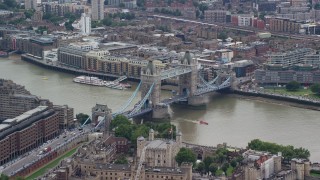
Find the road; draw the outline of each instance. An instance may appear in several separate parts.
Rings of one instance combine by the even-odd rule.
[[[195,20],[191,20],[182,18],[178,18],[174,17],[159,15],[152,15],[153,17],[165,19],[170,19],[176,21],[188,22],[191,23],[204,25],[216,27],[220,27],[233,30],[237,30],[247,32],[257,33],[260,32],[265,32],[269,30],[263,30],[252,27],[245,27],[235,26],[231,24],[221,23],[211,23],[203,22]],[[304,35],[299,34],[295,34],[280,32],[276,32],[268,31],[274,36],[291,38],[292,39],[304,40],[319,41],[320,41],[320,37],[316,36]]]
[[[11,176],[15,174],[19,171],[34,163],[35,162],[40,159],[48,153],[41,153],[42,150],[47,147],[51,147],[52,148],[51,152],[62,147],[73,141],[75,138],[82,134],[86,133],[88,130],[86,129],[82,131],[80,131],[77,129],[73,130],[75,131],[66,131],[59,136],[54,139],[50,140],[37,148],[27,153],[8,163],[0,167],[0,173],[3,173],[9,176]]]

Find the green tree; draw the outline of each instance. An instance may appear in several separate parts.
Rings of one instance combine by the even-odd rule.
[[[234,158],[230,163],[230,164],[234,169],[237,165],[237,162]]]
[[[199,9],[202,13],[203,15],[204,13],[204,11],[208,9],[208,5],[205,3],[200,3],[198,7]]]
[[[320,95],[320,85],[318,82],[317,84],[313,84],[310,88],[313,93]]]
[[[118,126],[115,130],[115,136],[118,137],[124,137],[128,139],[129,140],[133,139],[132,138],[132,135],[133,129],[132,125],[124,124],[122,124]]]
[[[204,173],[205,171],[205,166],[204,162],[201,162],[197,164],[196,169],[197,172],[200,173],[201,177]]]
[[[213,157],[209,156],[207,156],[206,158],[205,156],[204,162],[203,160],[205,167],[205,172],[208,173],[209,172],[209,168],[210,166],[214,161]]]
[[[120,3],[119,6],[120,8],[124,8],[125,6],[125,4],[124,3]]]
[[[105,26],[111,26],[112,24],[112,19],[108,17],[107,17],[103,19],[102,22]]]
[[[261,20],[265,20],[265,15],[267,14],[263,13],[261,13],[260,12],[259,17]]]
[[[128,164],[128,162],[127,158],[123,155],[120,156],[116,159],[114,163],[117,164]]]
[[[89,118],[89,115],[81,113],[80,113],[76,115],[76,118],[81,125]],[[86,124],[87,124],[91,123],[91,119],[89,120],[88,120]]]
[[[0,174],[0,180],[9,180],[9,177],[8,176],[4,174]]]
[[[143,137],[147,137],[149,133],[150,128],[143,124],[144,125],[135,126],[132,134],[131,138],[130,138],[133,143],[135,144],[136,141],[138,137],[143,136]]]
[[[24,13],[26,17],[27,18],[31,18],[33,16],[34,12],[34,10],[26,10]]]
[[[144,7],[145,5],[145,0],[137,0],[137,6],[140,7]]]
[[[16,8],[17,6],[17,2],[14,0],[4,0],[3,2],[7,7],[12,8]]]
[[[185,148],[181,148],[179,152],[177,154],[175,158],[176,162],[180,165],[182,164],[180,163],[187,162],[192,162],[194,165],[196,161],[196,155],[189,149]]]
[[[225,41],[228,37],[226,32],[220,32],[218,35],[218,39],[221,39]]]
[[[230,163],[224,163],[221,168],[225,173],[225,175],[230,165],[228,164]]]
[[[314,9],[319,10],[320,10],[320,3],[318,3],[314,5]]]
[[[116,128],[117,127],[122,124],[123,125],[128,125],[132,124],[128,119],[128,118],[123,115],[118,115],[111,121],[110,125],[110,129]]]
[[[209,171],[213,176],[215,174],[218,169],[218,168],[217,164],[213,163],[211,163],[209,167]]]
[[[300,83],[296,81],[292,81],[290,82],[286,85],[286,89],[289,91],[297,91],[300,87]]]
[[[283,157],[287,160],[291,160],[293,158],[303,158],[307,159],[310,157],[310,153],[309,150],[302,148],[297,148],[297,149],[292,146],[285,146],[274,143],[266,142],[262,141],[258,139],[255,139],[248,143],[248,148],[255,150],[262,151],[267,151],[273,154],[275,154],[279,152],[282,152]]]

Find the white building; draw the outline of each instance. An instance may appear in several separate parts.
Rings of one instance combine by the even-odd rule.
[[[92,20],[103,20],[104,18],[104,0],[92,0]]]
[[[238,18],[238,26],[251,26],[251,19],[255,18],[254,17],[253,15],[239,15]]]
[[[81,33],[84,35],[89,35],[91,32],[91,17],[88,15],[84,13],[82,13],[80,21],[80,25]]]
[[[37,8],[37,0],[25,0],[25,9],[32,9],[36,10]]]

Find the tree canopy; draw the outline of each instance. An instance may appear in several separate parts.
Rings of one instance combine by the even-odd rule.
[[[286,89],[289,91],[297,91],[300,87],[300,83],[296,81],[292,81],[290,82],[286,85]]]
[[[313,93],[320,95],[320,84],[313,84],[310,88]]]
[[[258,139],[255,139],[248,143],[248,148],[255,150],[261,151],[265,151],[275,154],[279,152],[282,152],[283,157],[287,160],[291,160],[293,158],[303,158],[308,159],[310,156],[310,151],[301,147],[299,148],[294,148],[293,146],[287,145],[289,146],[280,145],[275,143],[267,142],[262,141]]]
[[[175,138],[176,127],[175,126],[170,124],[171,123],[154,123],[138,124],[134,124],[129,121],[126,117],[122,115],[118,115],[111,121],[110,125],[110,129],[114,129],[115,131],[115,136],[118,137],[124,137],[131,141],[134,145],[139,136],[148,137],[149,131],[152,128],[155,132],[155,137],[158,138],[171,138],[171,137]]]
[[[116,159],[114,163],[117,164],[128,164],[128,162],[127,158],[123,155],[120,156]]]
[[[175,159],[176,161],[179,165],[179,166],[184,162],[189,162],[195,164],[196,160],[196,156],[192,151],[192,150],[185,148],[181,148],[177,155],[176,155]]]
[[[83,124],[87,119],[88,117],[89,119],[89,115],[81,113],[80,113],[76,115],[76,118],[81,125],[83,125]],[[91,123],[91,119],[89,120],[88,120],[86,124],[87,124]]]

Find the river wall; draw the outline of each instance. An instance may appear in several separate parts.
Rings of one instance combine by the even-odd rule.
[[[320,101],[317,101],[319,102],[303,99],[295,98],[287,96],[278,95],[270,94],[255,92],[249,92],[237,90],[228,90],[230,91],[225,91],[221,92],[221,93],[233,95],[238,95],[238,97],[244,97],[252,99],[264,101],[273,103],[289,105],[290,106],[309,109],[315,110],[319,110],[320,112]]]

